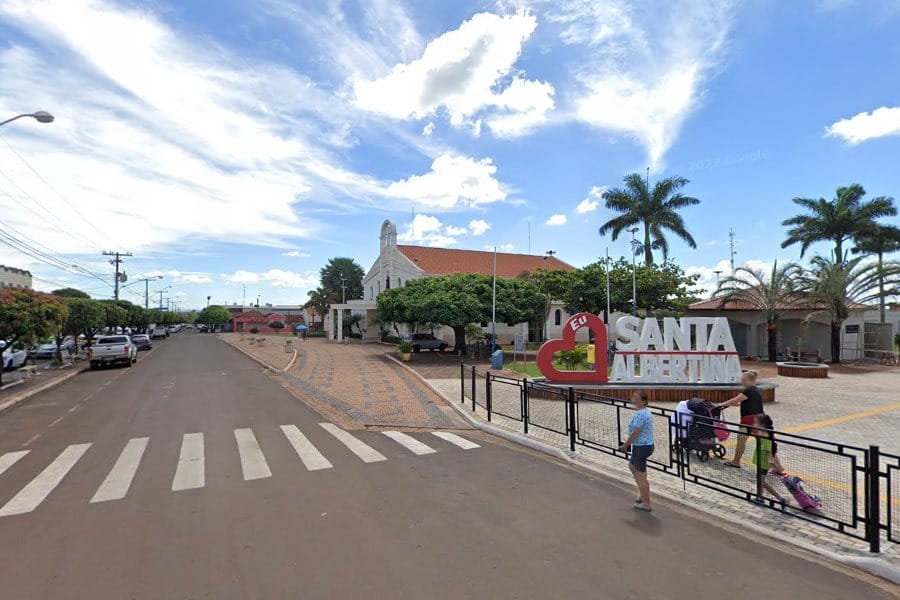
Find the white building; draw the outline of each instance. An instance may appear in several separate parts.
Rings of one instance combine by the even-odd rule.
[[[32,274],[26,270],[0,265],[0,288],[8,287],[25,288],[29,289],[32,288]]]
[[[363,279],[364,298],[333,305],[325,317],[325,326],[331,340],[336,330],[338,342],[343,339],[343,315],[345,309],[360,316],[359,328],[365,339],[378,340],[380,335],[379,326],[371,325],[375,320],[377,296],[385,290],[405,285],[408,281],[425,277],[465,273],[491,275],[494,271],[494,252],[402,245],[397,244],[397,230],[394,223],[388,220],[382,224],[380,236],[380,254]],[[554,257],[506,253],[496,253],[496,275],[503,278],[514,278],[539,269],[572,271],[573,267]],[[546,337],[551,338],[560,337],[563,326],[569,316],[561,302],[553,302],[546,325]],[[529,335],[527,323],[512,325],[497,323],[496,328],[499,343],[511,343],[516,334]],[[454,340],[453,330],[447,326],[435,331],[435,335],[452,344]],[[481,323],[485,331],[490,331],[490,323]]]

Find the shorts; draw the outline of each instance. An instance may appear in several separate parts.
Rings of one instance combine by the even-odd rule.
[[[746,434],[750,434],[750,427],[755,426],[755,420],[757,415],[745,415],[740,417],[740,424],[748,427],[746,430],[742,428],[741,433]]]
[[[643,473],[647,471],[647,462],[649,457],[653,454],[655,447],[654,445],[633,445],[631,456],[629,461],[636,471]]]

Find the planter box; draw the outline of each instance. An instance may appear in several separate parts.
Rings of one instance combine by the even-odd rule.
[[[779,375],[788,377],[805,378],[828,378],[829,365],[817,363],[789,362],[778,362],[777,369]]]

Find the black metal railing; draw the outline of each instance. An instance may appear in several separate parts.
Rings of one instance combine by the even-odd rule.
[[[880,552],[881,539],[900,544],[900,456],[881,452],[877,446],[862,447],[775,431],[749,430],[743,425],[722,420],[697,418],[687,425],[672,408],[650,406],[654,427],[655,451],[648,461],[648,467],[702,488],[753,503],[868,543],[871,552]],[[519,422],[525,435],[536,429],[558,435],[559,441],[574,453],[578,446],[625,459],[629,455],[618,449],[627,437],[627,426],[634,410],[628,402],[585,391],[504,376],[468,365],[460,364],[460,401],[464,406],[484,412],[488,421],[502,416],[512,426]],[[760,457],[761,440],[768,438],[777,443],[777,456],[783,472],[761,468],[771,456]],[[730,468],[718,459],[733,454],[743,435],[746,442],[740,468]]]

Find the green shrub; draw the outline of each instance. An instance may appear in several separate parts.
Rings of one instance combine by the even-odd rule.
[[[564,367],[569,370],[573,370],[585,363],[587,359],[587,345],[582,344],[571,350],[564,350],[557,352],[558,362]]]
[[[397,347],[397,352],[401,354],[408,354],[412,352],[413,348],[411,344],[402,340]]]
[[[307,337],[312,338],[323,338],[327,337],[327,332],[323,330],[319,329],[320,330],[307,330]]]
[[[258,334],[259,332],[259,328],[256,326],[254,326],[250,328],[250,333],[253,334]]]

